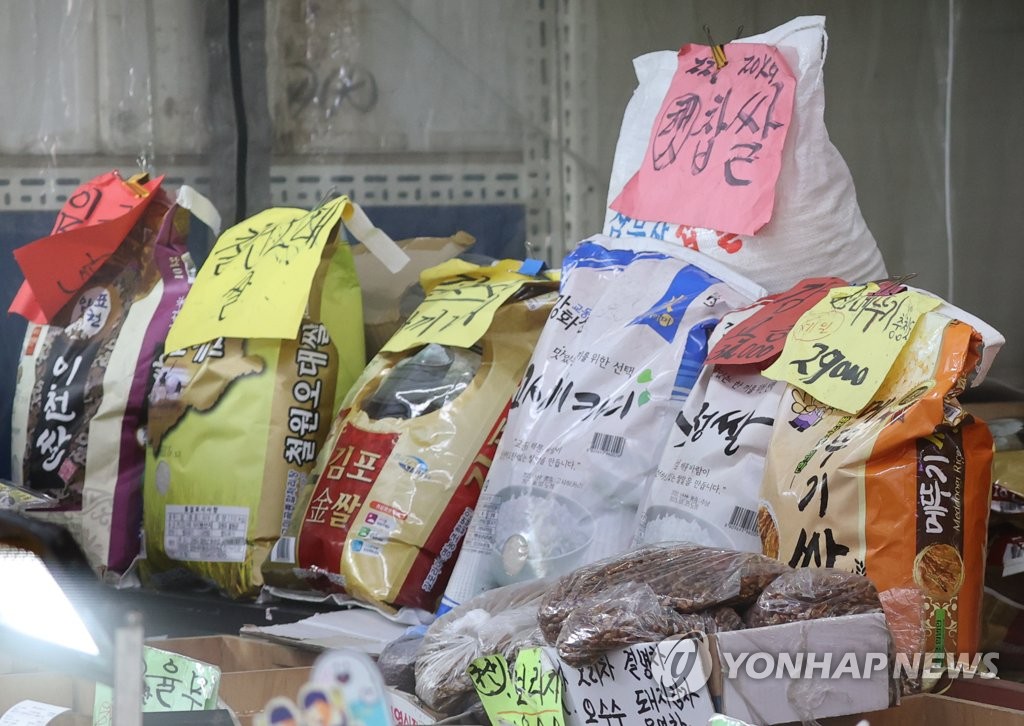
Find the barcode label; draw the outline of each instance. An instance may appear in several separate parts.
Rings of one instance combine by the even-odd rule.
[[[757,513],[756,511],[738,507],[734,507],[728,525],[731,528],[740,530],[754,536],[759,536],[759,532],[757,524]]]
[[[296,537],[281,537],[276,544],[271,553],[271,561],[275,563],[295,564],[295,547]]]
[[[625,444],[625,437],[596,433],[595,432],[589,450],[593,452],[598,452],[615,457],[621,457]]]

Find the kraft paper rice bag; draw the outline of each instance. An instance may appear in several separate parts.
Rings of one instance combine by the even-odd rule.
[[[947,304],[920,316],[878,390],[860,411],[847,412],[831,407],[791,384],[786,387],[783,412],[769,444],[758,518],[763,552],[794,567],[832,567],[866,575],[876,586],[899,652],[930,652],[971,653],[978,647],[987,523],[992,480],[992,437],[986,425],[963,408],[957,398],[969,384],[980,382],[1003,337],[981,321]]]
[[[428,296],[368,366],[345,401],[314,472],[315,486],[308,488],[286,537],[282,538],[264,567],[266,583],[288,586],[293,576],[324,592],[343,593],[382,609],[397,606],[434,610],[450,574],[503,431],[511,397],[528,362],[554,301],[557,284],[516,272],[523,263],[510,259],[485,268],[458,259],[423,272],[422,281]]]
[[[160,180],[140,183],[111,172],[82,185],[72,194],[59,215],[52,236],[28,246],[44,246],[54,271],[51,280],[30,279],[31,269],[19,258],[32,286],[23,288],[11,309],[35,320],[45,318],[41,306],[46,282],[70,297],[48,325],[30,321],[22,349],[14,400],[12,428],[12,480],[33,496],[32,515],[66,525],[98,572],[115,579],[129,568],[139,551],[142,510],[142,484],[145,453],[141,435],[145,422],[145,400],[151,367],[172,322],[175,307],[189,289],[192,267],[186,246],[190,214],[162,190]],[[83,254],[87,264],[70,279],[57,272],[58,261],[73,260]]]
[[[294,209],[269,209],[227,231],[217,242],[171,332],[167,351],[152,372],[145,489],[145,559],[142,574],[159,587],[169,585],[184,575],[201,577],[235,598],[255,595],[262,584],[260,567],[293,515],[338,405],[364,364],[361,298],[350,249],[337,238],[343,221],[384,247],[392,244],[344,197],[307,212]],[[205,340],[212,331],[224,334]]]
[[[608,249],[612,240],[600,235],[581,243],[564,261],[559,297],[511,404],[509,419],[441,608],[450,608],[493,586],[564,573],[627,548],[632,538],[637,508],[652,477],[673,416],[693,386],[707,352],[708,334],[724,313],[752,303],[764,290],[714,263],[705,269],[690,262],[700,256],[681,249],[651,250]]]

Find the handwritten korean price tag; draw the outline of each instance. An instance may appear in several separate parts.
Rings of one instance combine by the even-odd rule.
[[[707,358],[706,363],[718,365],[751,365],[770,361],[781,353],[787,336],[800,317],[826,296],[831,288],[848,285],[844,280],[829,277],[803,280],[788,291],[767,297],[757,303],[757,311],[733,327],[715,344]]]
[[[791,121],[796,80],[779,50],[764,44],[731,44],[724,47],[730,63],[717,71],[710,47],[690,44],[679,51],[678,68],[657,117],[642,165],[610,207],[633,218],[715,229],[729,233],[753,235],[771,219],[775,198],[775,185],[781,168],[783,148]]]
[[[297,335],[323,249],[336,233],[338,226],[350,205],[348,197],[339,197],[311,211],[293,208],[270,208],[227,230],[214,245],[169,333],[166,346],[167,350],[180,350],[222,337],[293,339]]]
[[[517,273],[523,263],[513,260],[505,260],[491,267],[482,267],[460,260],[451,260],[421,273],[421,283],[427,293],[426,298],[414,312],[406,323],[388,342],[382,350],[386,352],[399,352],[430,343],[470,348],[485,334],[498,308],[528,282],[538,282],[537,278]]]
[[[196,711],[211,710],[217,707],[220,678],[220,670],[215,666],[171,652],[145,647],[144,658],[143,712]],[[95,726],[107,726],[112,724],[112,708],[113,694],[110,688],[97,683],[94,705],[93,722]]]
[[[804,314],[789,333],[781,356],[762,373],[766,377],[787,382],[811,395],[819,401],[842,411],[855,414],[868,404],[883,382],[898,355],[907,342],[920,316],[940,305],[940,300],[909,290],[889,295],[875,295],[879,288],[875,283],[862,286],[833,288],[826,297]]]
[[[144,184],[124,180],[117,172],[110,172],[95,178],[79,187],[69,198],[60,211],[50,236],[37,240],[14,251],[14,256],[26,279],[9,309],[33,322],[44,323],[51,321],[86,284],[91,277],[118,248],[142,216],[162,182],[163,176]]]
[[[477,659],[470,665],[467,672],[492,723],[498,726],[509,724],[516,726],[564,726],[562,697],[563,681],[557,670],[540,648],[532,648],[519,651],[513,673],[502,655],[492,655]]]

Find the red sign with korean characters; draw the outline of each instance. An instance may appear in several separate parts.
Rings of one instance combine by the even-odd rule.
[[[317,482],[304,516],[297,545],[298,568],[338,573],[351,523],[367,501],[369,493],[399,439],[399,433],[384,434],[367,431],[346,423]]]

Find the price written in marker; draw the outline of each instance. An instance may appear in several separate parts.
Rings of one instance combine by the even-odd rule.
[[[540,282],[538,278],[517,273],[523,263],[507,259],[494,266],[482,267],[459,260],[452,260],[424,271],[421,276],[421,284],[428,295],[405,324],[383,347],[383,352],[399,352],[430,343],[470,348],[486,333],[498,308],[526,284]]]
[[[216,709],[220,680],[220,669],[215,666],[174,653],[146,647],[144,653],[143,712],[197,711]],[[105,685],[97,684],[94,701],[93,723],[97,726],[112,724],[112,712],[113,692]]]
[[[825,297],[830,289],[848,284],[837,277],[809,279],[802,281],[788,291],[767,297],[757,303],[755,312],[731,328],[714,346],[707,359],[707,364],[724,365],[751,365],[769,362],[781,353],[787,336],[802,315],[812,308]]]
[[[14,255],[26,279],[9,309],[36,323],[50,322],[115,252],[141,218],[162,183],[163,177],[141,184],[123,179],[114,171],[93,179],[77,188],[61,209],[50,236],[38,240],[15,250]]]
[[[168,335],[167,350],[181,350],[223,337],[292,339],[297,335],[309,297],[309,292],[325,246],[337,235],[339,225],[351,206],[347,197],[339,197],[311,211],[291,208],[272,208],[258,214],[225,231],[213,247]]]
[[[782,355],[762,373],[770,379],[785,381],[809,394],[824,404],[849,413],[856,413],[869,403],[885,379],[898,355],[906,344],[921,315],[939,306],[940,300],[909,290],[890,295],[876,295],[878,285],[871,283],[861,286],[832,288],[828,295],[804,314],[788,334]]]

